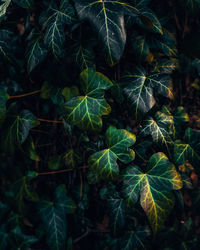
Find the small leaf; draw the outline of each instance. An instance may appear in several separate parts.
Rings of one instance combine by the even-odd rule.
[[[111,225],[112,233],[115,235],[121,231],[125,225],[125,221],[126,217],[125,207],[124,200],[122,199],[121,199],[112,198],[108,199],[108,204],[110,212]]]
[[[104,98],[104,90],[108,89],[112,86],[112,82],[108,78],[102,74],[98,72],[96,72],[91,69],[86,69],[80,75],[82,87],[83,93],[84,91],[85,96],[81,96],[75,97],[68,101],[65,105],[65,118],[67,123],[78,126],[81,130],[96,131],[100,131],[102,127],[102,120],[101,116],[110,114],[110,107]]]
[[[172,144],[172,141],[170,128],[173,124],[173,121],[171,117],[164,114],[165,113],[157,112],[154,117],[154,118],[151,117],[147,117],[144,121],[143,125],[143,129],[141,131],[141,135],[145,136],[150,135],[152,136],[154,142],[164,144],[168,150],[169,143],[170,144]]]
[[[23,110],[19,115],[11,116],[9,120],[9,123],[6,129],[4,134],[2,136],[2,146],[6,152],[13,154],[12,153],[14,152],[15,148],[16,147],[21,148],[21,144],[25,141],[29,134],[29,131],[34,127],[38,125],[39,123],[34,115],[28,110]]]
[[[127,169],[123,174],[124,186],[124,193],[130,203],[131,202],[136,203],[140,196],[140,203],[146,214],[148,218],[154,232],[158,231],[166,219],[174,205],[174,198],[171,190],[177,190],[182,188],[182,183],[180,175],[177,173],[175,168],[173,164],[171,164],[165,154],[161,153],[155,153],[150,159],[145,173],[137,166],[132,166]]]
[[[42,40],[42,36],[34,33],[29,37],[30,40],[27,49],[26,53],[27,61],[27,67],[28,73],[29,73],[44,60],[47,55],[48,52],[44,45]]]
[[[0,90],[0,124],[2,124],[4,120],[6,113],[6,102],[8,101],[9,97],[9,95],[4,91]]]
[[[200,131],[198,130],[194,130],[190,128],[187,128],[185,132],[185,142],[184,142],[180,140],[176,140],[174,146],[174,162],[175,162],[177,166],[184,164],[187,160],[188,161],[193,165],[198,168],[199,167],[200,157]]]
[[[101,178],[105,178],[114,179],[119,173],[119,167],[117,163],[117,159],[125,163],[128,163],[134,160],[135,154],[133,154],[133,152],[128,150],[128,147],[132,146],[135,142],[136,139],[134,134],[122,129],[117,129],[113,127],[110,127],[106,132],[106,143],[108,147],[109,148],[98,152],[91,155],[88,161],[89,166],[92,171],[93,172]],[[130,157],[123,158],[124,154],[128,154],[129,156]]]

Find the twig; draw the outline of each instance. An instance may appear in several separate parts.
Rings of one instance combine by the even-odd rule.
[[[44,172],[38,173],[38,177],[40,175],[51,175],[56,174],[69,172],[74,171],[78,169],[86,169],[89,167],[87,166],[82,166],[80,167],[76,169],[77,168],[73,169],[67,169],[55,171],[48,172]]]
[[[37,118],[38,121],[46,122],[51,123],[55,123],[64,124],[64,121],[51,120],[47,120],[42,118]]]
[[[9,99],[20,98],[32,95],[39,93],[41,90],[38,90],[24,94],[20,95],[12,96],[8,97],[11,98]]]

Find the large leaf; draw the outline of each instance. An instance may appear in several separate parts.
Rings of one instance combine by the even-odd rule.
[[[39,64],[44,60],[47,55],[48,52],[44,45],[42,40],[42,36],[39,34],[33,33],[29,38],[29,42],[26,53],[27,61],[27,69],[29,73]]]
[[[182,188],[182,183],[180,175],[177,172],[173,164],[170,163],[166,155],[162,153],[155,153],[150,159],[147,166],[145,174],[138,166],[131,166],[127,169],[125,171],[123,175],[124,187],[124,193],[130,203],[131,202],[136,203],[140,196],[140,203],[146,214],[154,232],[157,232],[163,224],[170,212],[174,205],[174,198],[172,192],[173,189],[177,190]]]
[[[12,44],[10,42],[12,34],[13,35],[11,31],[2,29],[0,31],[0,55],[2,58],[10,63],[13,63],[13,57],[14,57],[12,49]]]
[[[75,97],[68,101],[65,105],[65,114],[66,122],[77,126],[81,129],[91,131],[100,131],[102,127],[102,120],[101,116],[109,114],[111,109],[104,98],[104,90],[108,89],[112,86],[112,82],[108,78],[102,74],[98,72],[96,72],[91,69],[87,69],[82,72],[80,76],[82,87],[83,93],[84,91],[84,96]]]
[[[136,118],[138,117],[140,113],[143,114],[147,113],[155,104],[156,102],[154,97],[153,94],[154,91],[163,96],[170,98],[174,97],[173,96],[171,88],[171,80],[169,75],[162,72],[152,72],[152,74],[147,74],[145,69],[141,67],[136,69],[133,73],[128,73],[124,76],[124,80],[123,84],[125,85],[124,90],[124,92],[127,97],[131,103],[134,110],[133,111]]]
[[[190,128],[187,128],[185,132],[185,141],[177,140],[175,141],[174,148],[174,160],[177,166],[184,164],[187,160],[188,161],[198,169],[199,168],[200,156],[200,131],[198,130],[194,130]]]
[[[25,141],[29,134],[29,131],[34,127],[38,125],[39,123],[34,115],[28,110],[24,110],[18,115],[13,115],[8,116],[9,120],[9,123],[3,135],[2,136],[2,140],[1,144],[5,151],[9,153],[13,153],[16,147],[20,148],[22,143]]]
[[[108,53],[108,61],[112,66],[116,60],[117,62],[121,57],[123,53],[126,41],[126,35],[124,23],[124,16],[125,8],[129,10],[129,15],[131,11],[133,15],[137,15],[139,13],[136,8],[122,1],[117,0],[117,1],[112,0],[110,1],[105,1],[97,0],[99,1],[91,0],[84,0],[86,1],[79,0],[75,0],[75,6],[79,16],[80,20],[88,20],[92,25],[98,34],[100,39],[103,43]]]
[[[61,0],[60,7],[61,8],[54,8],[54,6],[50,6],[48,11],[48,15],[43,25],[46,29],[44,40],[45,44],[50,48],[52,52],[56,57],[61,56],[61,55],[63,51],[63,45],[65,41],[65,32],[64,27],[65,29],[65,24],[72,24],[74,20],[74,9],[70,3],[69,4],[69,0]]]
[[[117,163],[117,159],[125,163],[128,163],[134,160],[135,154],[133,150],[128,149],[128,147],[132,146],[135,142],[136,138],[135,135],[125,130],[121,129],[117,129],[113,127],[111,127],[107,129],[106,134],[106,143],[108,147],[107,149],[98,152],[91,155],[88,161],[89,166],[93,173],[94,173],[100,177],[104,178],[115,179],[116,175],[117,177],[119,173],[119,167]]]
[[[141,135],[144,136],[146,136],[151,135],[154,142],[159,143],[165,145],[168,150],[169,143],[170,144],[172,144],[172,137],[171,139],[172,132],[170,128],[173,126],[173,119],[169,116],[161,112],[157,112],[154,117],[155,118],[149,117],[148,117],[144,120],[143,127],[141,131]]]
[[[0,7],[0,21],[2,18],[5,14],[7,9],[11,2],[11,0],[1,0],[1,1],[0,5],[1,3]]]

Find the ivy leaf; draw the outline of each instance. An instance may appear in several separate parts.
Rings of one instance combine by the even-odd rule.
[[[200,157],[200,131],[198,130],[194,130],[190,128],[187,128],[185,132],[185,142],[184,142],[180,140],[176,140],[174,146],[174,162],[175,162],[177,166],[184,164],[187,160],[188,161],[193,165],[198,168],[199,167]]]
[[[136,69],[133,73],[128,73],[124,76],[124,80],[123,85],[127,84],[124,88],[124,92],[127,97],[130,101],[134,110],[134,114],[137,119],[140,113],[144,114],[148,112],[155,104],[156,102],[153,95],[153,90],[161,95],[169,98],[173,98],[173,95],[171,89],[171,80],[169,75],[161,72],[158,72],[147,75],[145,69],[141,67]]]
[[[95,56],[93,48],[91,45],[90,41],[87,41],[88,45],[80,43],[80,41],[77,41],[77,42],[73,44],[73,56],[74,60],[78,66],[79,66],[81,71],[85,70],[87,68],[95,68]]]
[[[67,228],[66,219],[66,215],[63,209],[60,209],[59,205],[60,204],[51,202],[44,201],[40,203],[39,211],[40,215],[45,227],[47,235],[47,243],[50,249],[54,250],[58,250],[65,249],[66,241]]]
[[[2,18],[5,14],[7,9],[11,2],[11,0],[1,0],[0,11],[0,20],[1,22]]]
[[[140,61],[138,62],[144,61],[147,56],[148,56],[149,52],[149,47],[147,41],[146,43],[146,39],[145,36],[142,36],[135,32],[134,34],[133,32],[132,39],[131,38],[132,42],[133,49],[135,56],[136,60]]]
[[[45,47],[42,40],[42,36],[35,33],[33,33],[29,38],[29,42],[26,53],[27,61],[27,69],[29,74],[37,65],[38,65],[44,60],[47,55],[48,51]]]
[[[11,38],[12,32],[8,30],[1,29],[0,32],[0,56],[5,60],[12,64],[14,60],[13,57],[14,56],[11,47],[12,49],[11,45],[12,46],[10,42]]]
[[[5,151],[12,154],[14,152],[15,148],[16,147],[20,148],[22,143],[25,141],[29,134],[29,131],[34,127],[38,125],[39,123],[34,115],[28,110],[24,110],[18,115],[7,117],[10,118],[9,120],[9,124],[6,125],[6,129],[4,134],[2,136],[2,142],[1,144]]]
[[[126,219],[126,213],[124,201],[123,199],[110,198],[109,200],[108,198],[108,204],[110,212],[111,226],[112,231],[114,235],[118,235],[116,234],[121,231],[125,225]]]
[[[38,240],[35,236],[29,235],[25,235],[21,230],[19,226],[16,227],[12,230],[11,231],[12,236],[13,240],[13,242],[12,242],[14,247],[19,246],[19,248],[23,249],[28,250],[32,244],[34,244],[38,242]]]
[[[57,206],[64,211],[64,213],[68,214],[72,214],[74,213],[76,209],[76,205],[74,201],[70,198],[67,196],[66,189],[63,185],[61,185],[57,187],[55,193],[55,201],[58,205]]]
[[[23,176],[13,183],[12,189],[14,193],[14,195],[18,208],[19,211],[22,212],[23,212],[25,199],[31,201],[35,202],[39,200],[39,198],[36,192],[32,191],[30,185],[29,181],[27,176]]]
[[[112,65],[116,62],[114,61],[119,61],[123,53],[126,41],[126,35],[124,23],[124,17],[125,7],[130,15],[130,11],[133,15],[137,15],[138,13],[137,9],[130,5],[122,1],[116,0],[118,1],[103,1],[87,0],[83,1],[79,0],[75,0],[75,6],[80,19],[81,20],[88,20],[92,25],[98,34],[100,39],[103,43],[108,53],[108,62]]]
[[[109,114],[111,109],[104,98],[104,90],[108,89],[112,86],[112,82],[108,78],[102,74],[98,72],[96,72],[91,69],[86,69],[81,73],[80,77],[83,91],[85,95],[83,96],[74,97],[65,104],[65,118],[67,123],[78,126],[81,130],[96,131],[100,131],[102,127],[102,120],[101,116]]]
[[[135,142],[136,138],[134,134],[131,133],[126,130],[121,129],[117,129],[113,127],[111,127],[107,129],[106,134],[106,143],[108,147],[107,149],[98,152],[91,155],[88,161],[89,166],[92,171],[93,172],[100,177],[104,178],[115,179],[116,175],[117,177],[119,173],[119,167],[117,163],[117,159],[125,163],[128,163],[134,160],[135,155],[133,151],[134,150],[128,150],[128,147],[132,146]],[[123,158],[124,154],[125,154],[129,155],[128,160]]]
[[[44,21],[44,26],[46,29],[44,40],[44,42],[51,50],[55,57],[60,57],[63,51],[63,45],[65,41],[65,32],[64,27],[65,29],[65,24],[69,25],[73,23],[74,19],[74,9],[70,3],[69,4],[69,0],[61,0],[60,7],[59,9],[52,6],[51,5],[48,11],[48,16],[45,22]]]
[[[18,5],[23,8],[30,9],[32,9],[35,1],[33,0],[16,0],[12,1],[14,2]]]
[[[145,238],[150,235],[150,231],[148,227],[137,227],[135,231],[130,231],[126,232],[124,236],[119,240],[120,242],[120,249],[126,250],[139,249],[146,249],[146,248],[144,244]]]
[[[157,112],[154,117],[155,118],[149,117],[147,117],[144,121],[143,125],[143,129],[141,131],[141,135],[144,136],[151,135],[153,139],[154,142],[159,143],[160,143],[166,146],[167,150],[169,144],[172,144],[171,133],[170,129],[173,124],[173,121],[171,117],[161,112]]]
[[[145,174],[138,166],[131,166],[127,169],[125,171],[123,175],[124,187],[124,193],[129,202],[136,203],[140,196],[140,203],[146,214],[150,223],[154,233],[158,231],[163,224],[170,212],[174,205],[174,198],[171,190],[177,190],[182,188],[182,183],[180,175],[177,172],[173,164],[170,163],[167,157],[164,153],[155,153],[150,159],[147,166]]]

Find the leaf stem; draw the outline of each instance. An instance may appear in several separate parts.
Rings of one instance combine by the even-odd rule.
[[[59,123],[64,124],[64,121],[51,120],[47,120],[42,118],[37,118],[38,121],[46,122],[51,123]]]
[[[50,175],[62,173],[71,172],[75,170],[78,170],[76,169],[71,169],[73,168],[69,169],[59,170],[58,171],[44,172],[38,173],[38,177],[40,175]],[[89,167],[87,166],[82,166],[78,168],[79,169],[86,169]]]
[[[35,90],[37,91],[33,91],[25,94],[13,96],[8,97],[11,99],[18,98],[26,97],[27,96],[36,94],[40,92],[42,90]]]

